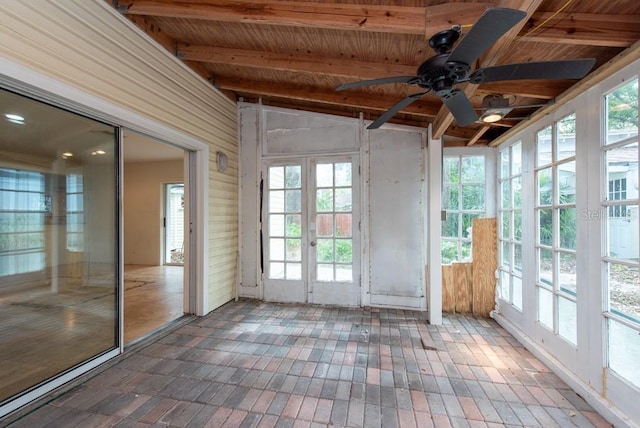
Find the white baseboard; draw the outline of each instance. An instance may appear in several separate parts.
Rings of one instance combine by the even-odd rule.
[[[501,314],[493,313],[492,316],[498,323],[502,327],[512,335],[528,350],[537,358],[547,366],[563,381],[586,401],[605,419],[616,427],[640,428],[640,425],[637,424],[609,401],[603,397],[551,355],[537,344],[518,327]]]

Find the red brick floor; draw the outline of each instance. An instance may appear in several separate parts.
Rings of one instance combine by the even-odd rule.
[[[10,427],[141,427],[145,426],[242,427],[476,427],[525,426],[529,427],[610,426],[581,398],[493,321],[462,316],[447,316],[442,326],[426,326],[438,351],[423,349],[419,330],[426,325],[424,313],[399,310],[334,308],[242,301],[230,303],[208,315],[180,327],[150,344],[122,356],[116,364],[13,422]]]

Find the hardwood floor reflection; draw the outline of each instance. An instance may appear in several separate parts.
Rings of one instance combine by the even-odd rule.
[[[124,270],[125,288],[125,306],[124,319],[125,345],[148,334],[183,315],[183,266],[156,266],[126,265]]]
[[[55,288],[50,282],[27,283],[0,287],[0,402],[102,352],[117,346],[116,333],[117,319],[115,280],[113,274],[82,279],[76,276],[58,277]],[[148,334],[183,315],[183,266],[137,266],[125,266],[125,345]]]

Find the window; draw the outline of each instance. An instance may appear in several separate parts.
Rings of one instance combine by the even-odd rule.
[[[45,174],[33,171],[0,168],[0,277],[43,271],[45,267],[45,216],[50,213],[51,201],[45,194]]]
[[[446,213],[446,220],[442,230],[442,264],[471,259],[471,233],[472,219],[484,217],[486,213],[485,194],[485,157],[481,155],[459,155],[457,156],[445,156],[443,162],[443,188],[442,205]]]
[[[612,201],[621,200],[626,199],[627,193],[627,178],[618,178],[616,179],[610,179],[609,182],[608,199]],[[616,218],[626,217],[626,206],[609,206],[609,216],[612,217],[618,217]]]
[[[500,199],[498,220],[499,242],[499,280],[500,284],[499,291],[500,298],[519,309],[522,309],[522,177],[522,142],[518,142],[500,151],[499,185],[500,189]]]
[[[577,343],[576,304],[577,289],[576,282],[576,251],[577,229],[576,204],[576,166],[575,115],[571,114],[542,130],[536,134],[536,202],[535,206],[536,230],[536,261],[537,275],[538,321],[573,345]]]
[[[82,252],[84,247],[83,237],[84,227],[83,188],[83,174],[70,174],[66,176],[67,204],[67,249],[70,251]]]
[[[606,251],[602,259],[605,272],[607,300],[603,312],[606,322],[608,367],[628,382],[640,388],[640,366],[637,359],[640,353],[640,225],[638,217],[640,206],[638,187],[640,179],[638,169],[639,152],[638,135],[638,80],[636,79],[616,89],[605,96],[605,119],[606,125],[605,140],[602,145],[602,156],[605,167],[604,175],[602,179],[603,193],[609,197],[603,202],[602,212],[609,214],[606,220]]]

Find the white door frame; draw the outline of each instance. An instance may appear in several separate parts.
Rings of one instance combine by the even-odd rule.
[[[357,306],[361,304],[361,285],[360,216],[360,196],[359,154],[341,154],[339,155],[314,155],[264,159],[262,163],[263,179],[262,233],[264,270],[262,281],[262,295],[265,300],[272,301]],[[352,166],[352,231],[353,283],[338,282],[324,283],[312,280],[316,272],[315,265],[316,248],[311,245],[315,243],[315,223],[311,217],[315,212],[315,178],[316,164],[324,162],[340,163],[341,161],[350,162]],[[302,226],[301,243],[301,280],[268,278],[270,274],[269,221],[270,210],[269,203],[269,194],[270,190],[269,175],[270,168],[280,166],[301,166],[301,222]],[[348,284],[357,287],[345,294],[345,288]],[[325,290],[316,296],[320,283]]]

